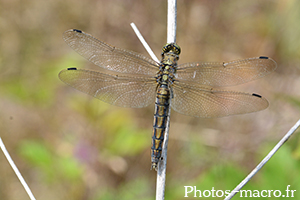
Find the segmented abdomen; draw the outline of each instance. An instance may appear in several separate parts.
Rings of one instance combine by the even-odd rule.
[[[154,120],[153,129],[152,145],[151,150],[152,150],[151,154],[151,158],[152,164],[151,169],[153,169],[157,170],[157,166],[158,162],[161,157],[162,147],[165,132],[166,128],[166,124],[169,113],[169,104],[170,92],[167,85],[163,84],[158,87],[156,99],[155,104]]]

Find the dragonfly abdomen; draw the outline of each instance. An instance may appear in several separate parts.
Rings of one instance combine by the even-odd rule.
[[[151,150],[152,150],[151,156],[152,164],[151,169],[153,169],[157,170],[157,166],[158,162],[161,157],[162,147],[166,126],[167,119],[169,115],[169,106],[170,92],[168,86],[164,84],[162,84],[158,87],[157,94],[155,104],[154,120],[153,129],[152,146]]]

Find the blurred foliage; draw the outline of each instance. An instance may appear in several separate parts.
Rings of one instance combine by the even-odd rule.
[[[1,0],[0,7],[0,135],[12,157],[35,195],[37,199],[83,199],[90,200],[107,199],[154,199],[155,191],[156,172],[149,170],[153,115],[153,105],[143,109],[128,109],[111,106],[72,89],[61,82],[57,76],[60,70],[69,67],[98,69],[69,48],[62,39],[62,33],[71,28],[81,29],[112,45],[147,54],[128,24],[134,21],[156,54],[160,54],[161,48],[166,42],[166,1],[98,0],[79,1],[39,0]],[[282,136],[299,118],[300,103],[299,99],[300,27],[298,23],[300,15],[300,1],[291,0],[240,1],[236,0],[179,0],[178,5],[178,18],[177,40],[182,50],[179,63],[197,61],[226,61],[263,55],[272,57],[279,64],[276,72],[266,78],[233,89],[261,94],[269,100],[270,104],[269,108],[261,112],[217,119],[198,119],[181,115],[172,111],[168,157],[166,199],[183,199],[185,186],[195,186],[200,190],[215,188],[225,190],[233,189],[260,161]],[[287,185],[291,185],[291,189],[299,188],[299,176],[300,153],[299,134],[295,134],[246,186],[245,189],[268,189],[285,191]],[[0,152],[0,199],[9,200],[28,199],[27,195],[2,154]]]
[[[21,156],[26,160],[27,160],[29,164],[35,167],[39,170],[44,174],[47,175],[47,180],[57,181],[59,179],[63,178],[68,180],[73,181],[79,178],[82,174],[82,169],[80,169],[80,166],[76,160],[72,157],[64,157],[64,158],[54,155],[54,153],[43,144],[39,140],[38,142],[34,141],[27,141],[25,140],[21,142],[19,151]],[[56,166],[55,170],[52,166]]]

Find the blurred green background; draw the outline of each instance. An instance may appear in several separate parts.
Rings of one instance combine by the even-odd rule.
[[[133,32],[129,24],[134,21],[158,57],[161,52],[161,48],[166,42],[166,1],[98,0],[74,1],[48,0],[0,0],[0,135],[16,164],[34,193],[37,199],[50,200],[74,199],[72,200],[155,199],[156,172],[150,170],[150,153],[154,104],[144,109],[128,109],[111,106],[77,91],[62,83],[57,76],[60,70],[71,66],[94,69],[98,68],[74,52],[62,39],[62,33],[71,28],[80,29],[106,42],[115,46],[147,54]],[[269,100],[270,104],[269,108],[261,112],[215,119],[202,119],[184,116],[172,111],[168,153],[166,199],[195,199],[192,194],[189,198],[184,198],[184,186],[196,186],[199,191],[213,188],[217,190],[231,190],[246,176],[299,118],[300,110],[299,72],[300,54],[300,1],[292,0],[213,0],[178,0],[178,12],[177,43],[181,46],[182,52],[179,63],[198,61],[225,61],[265,55],[273,58],[278,64],[277,70],[265,78],[230,89],[261,94]],[[245,189],[263,190],[268,189],[284,191],[288,185],[297,190],[296,197],[300,198],[300,144],[299,135],[295,134],[285,145],[257,175],[246,185]],[[0,153],[0,200],[29,199],[2,153]]]

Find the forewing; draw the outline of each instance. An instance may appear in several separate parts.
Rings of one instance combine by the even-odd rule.
[[[59,73],[59,78],[68,85],[73,87],[78,90],[101,100],[107,103],[118,106],[125,107],[139,108],[148,106],[150,104],[155,101],[156,83],[155,78],[144,76],[127,75],[111,74],[102,73],[95,71],[86,70],[74,68],[71,68],[63,70]]]
[[[222,90],[218,90],[204,86],[195,87],[191,87],[185,83],[178,82],[174,83],[172,88],[173,98],[171,101],[171,105],[174,110],[182,114],[197,117],[208,118],[217,117],[221,117],[231,115],[247,113],[255,112],[264,109],[268,107],[268,101],[264,98],[259,95],[255,94],[251,94],[239,92]]]
[[[66,43],[78,53],[90,61],[99,66],[105,69],[114,71],[122,73],[139,74],[151,75],[155,75],[158,70],[157,65],[155,61],[135,52],[114,47],[107,44],[82,31],[74,29],[64,32],[63,37]]]
[[[215,87],[218,86],[229,86],[241,84],[250,81],[257,79],[269,74],[276,69],[276,63],[273,59],[266,57],[260,56],[262,57],[251,58],[224,63],[207,63],[203,62],[195,63],[188,63],[182,64],[178,66],[176,75],[178,80],[188,81],[197,83],[201,85],[206,85]]]

